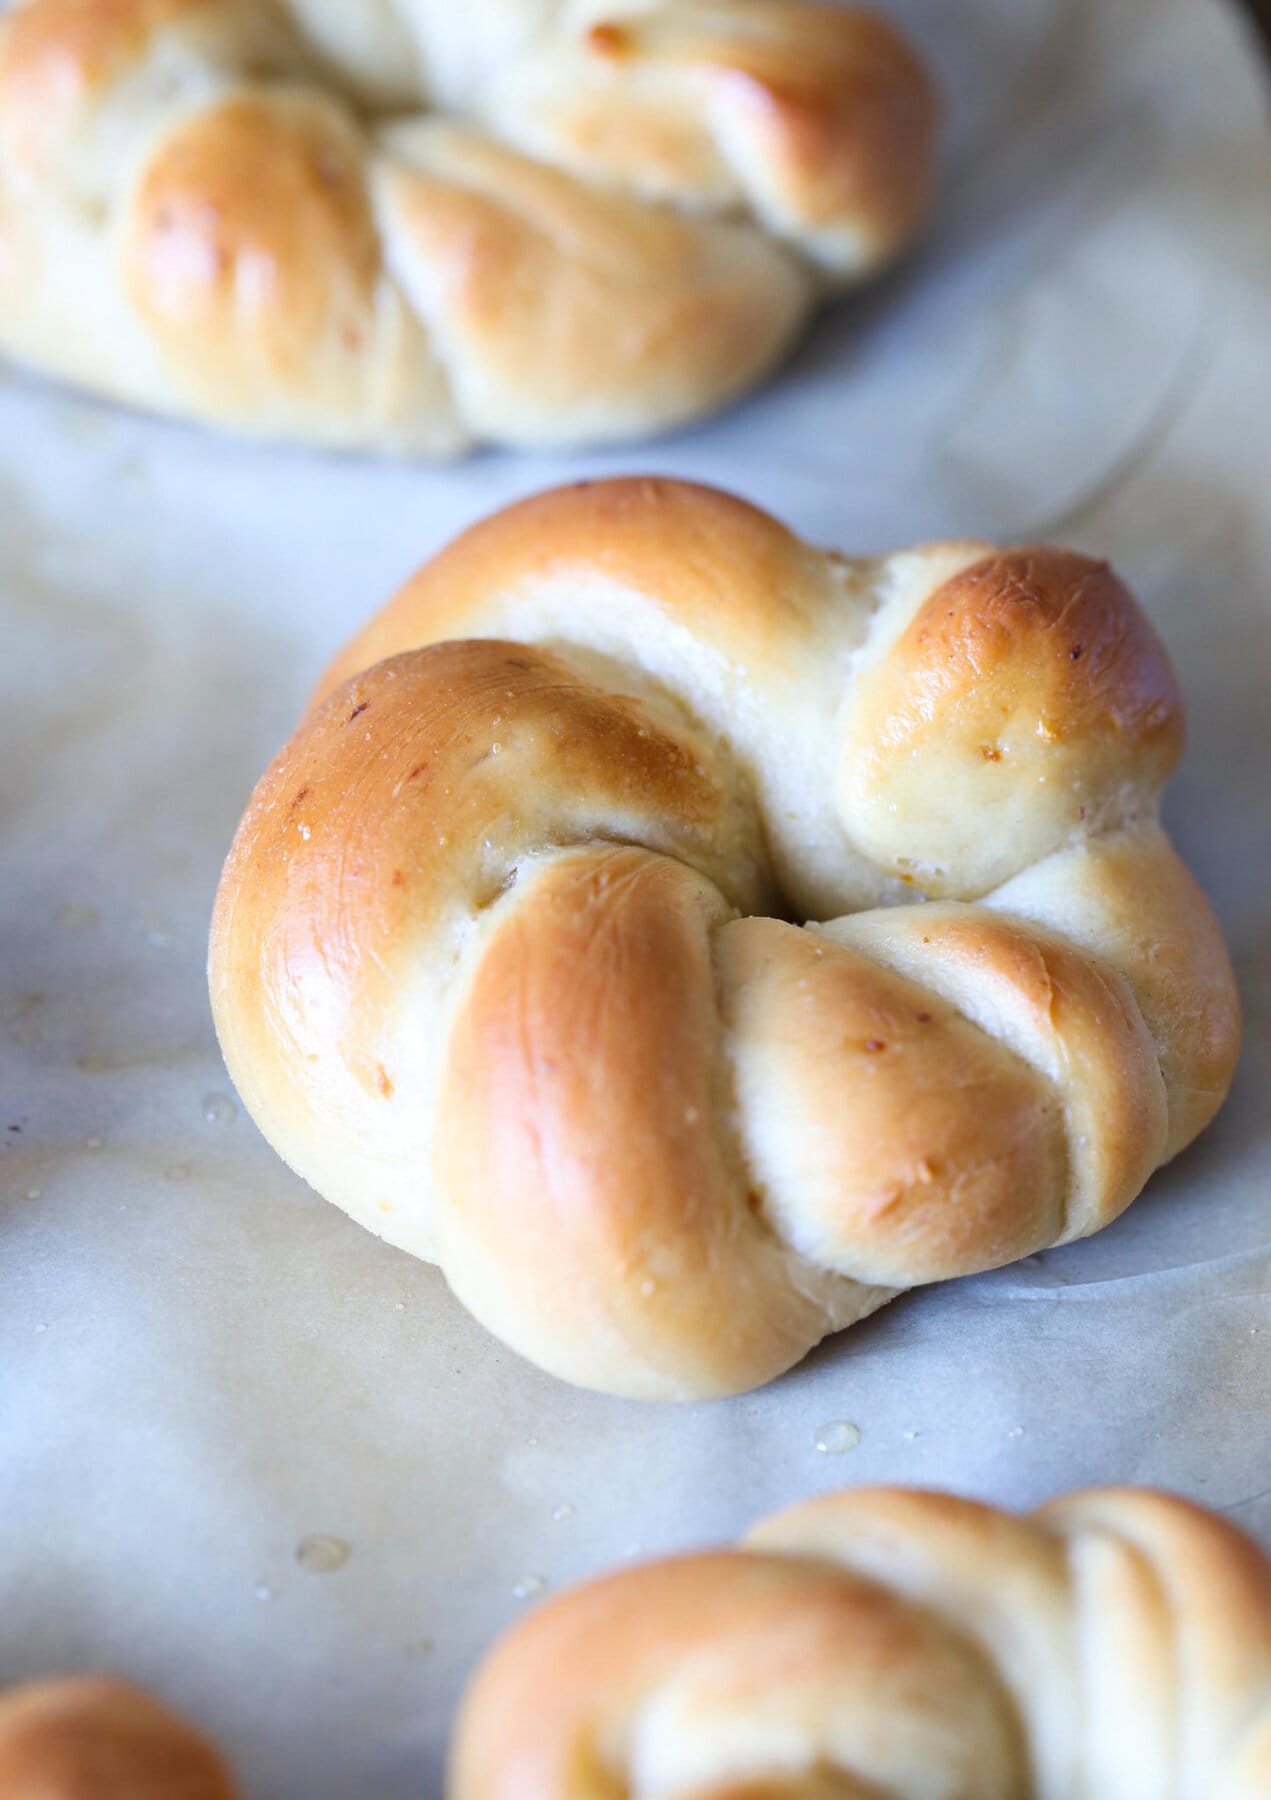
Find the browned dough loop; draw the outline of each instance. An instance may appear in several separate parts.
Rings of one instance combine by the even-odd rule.
[[[630,481],[559,490],[490,518],[436,557],[340,658],[310,716],[260,784],[225,869],[212,939],[212,994],[226,1059],[248,1107],[291,1166],[372,1230],[441,1266],[465,1305],[502,1338],[549,1370],[586,1385],[651,1398],[731,1393],[769,1379],[901,1289],[991,1267],[1098,1230],[1130,1204],[1155,1168],[1194,1137],[1222,1102],[1237,1051],[1238,1009],[1230,968],[1210,910],[1159,827],[1159,793],[1181,747],[1181,706],[1164,651],[1132,598],[1106,567],[1065,552],[945,543],[866,562],[820,553],[729,496],[672,482]]]

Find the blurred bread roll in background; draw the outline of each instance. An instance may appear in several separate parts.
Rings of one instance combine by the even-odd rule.
[[[712,410],[770,371],[824,295],[877,272],[911,240],[931,201],[935,109],[930,84],[913,51],[881,16],[802,0],[619,0],[616,6],[524,0],[25,0],[0,18],[0,350],[43,370],[143,407],[248,433],[321,445],[451,456],[479,442],[545,447],[642,436]]]
[[[187,1723],[134,1686],[103,1678],[80,1678],[29,1684],[0,1695],[0,1800],[240,1800],[239,1791],[215,1749]]]

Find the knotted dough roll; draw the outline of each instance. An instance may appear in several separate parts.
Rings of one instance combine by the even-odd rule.
[[[82,1678],[27,1685],[0,1695],[0,1800],[238,1800],[238,1790],[217,1753],[194,1729],[138,1689],[114,1680]]]
[[[638,436],[708,411],[755,383],[782,355],[822,294],[875,272],[910,240],[929,202],[934,109],[926,74],[899,35],[876,15],[798,0],[238,0],[26,0],[0,19],[0,349],[53,373],[145,407],[252,433],[322,444],[453,455],[479,441],[539,446]]]
[[[257,787],[222,877],[211,939],[211,998],[228,1067],[250,1112],[291,1166],[364,1225],[442,1268],[460,1299],[507,1344],[571,1382],[634,1396],[690,1399],[764,1383],[902,1289],[992,1267],[1099,1230],[1218,1110],[1237,1056],[1238,1000],[1216,921],[1158,823],[1160,793],[1182,746],[1181,703],[1163,646],[1107,565],[1061,551],[946,542],[871,560],[818,551],[739,499],[671,481],[632,480],[571,487],[514,506],[468,532],[428,565],[338,659],[312,712]]]
[[[952,1800],[1265,1800],[1271,1792],[1271,1566],[1228,1522],[1179,1500],[1143,1490],[1102,1488],[1066,1495],[1024,1518],[940,1493],[868,1487],[816,1499],[760,1523],[737,1550],[681,1557],[612,1575],[549,1601],[503,1640],[477,1675],[461,1712],[448,1791],[451,1800]]]

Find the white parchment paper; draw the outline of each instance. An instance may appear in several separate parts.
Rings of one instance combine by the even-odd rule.
[[[532,1597],[625,1557],[730,1537],[761,1511],[833,1484],[881,1480],[945,1484],[1021,1506],[1071,1484],[1110,1479],[1165,1483],[1223,1509],[1271,1545],[1271,513],[1271,157],[1257,52],[1220,0],[892,0],[940,67],[951,108],[946,204],[922,255],[882,289],[828,316],[779,382],[723,420],[639,451],[562,461],[486,456],[447,471],[247,448],[98,407],[12,374],[0,387],[0,1224],[0,1681],[77,1667],[111,1667],[150,1684],[219,1734],[254,1800],[399,1800],[437,1793],[453,1704],[474,1658]],[[378,1244],[287,1174],[232,1103],[209,1022],[201,970],[218,867],[248,793],[329,654],[410,569],[465,523],[536,486],[613,469],[660,469],[732,485],[824,542],[867,551],[945,533],[1056,539],[1109,555],[1145,601],[1177,660],[1190,712],[1190,746],[1168,816],[1227,929],[1247,1005],[1247,1052],[1226,1113],[1117,1226],[1091,1242],[894,1305],[764,1392],[728,1403],[661,1411],[574,1392],[522,1364],[465,1317],[436,1272]],[[351,1553],[334,1572],[303,1567],[296,1547],[314,1533],[338,1537]],[[817,1451],[817,1431],[836,1420],[859,1426],[859,1447],[837,1457]]]

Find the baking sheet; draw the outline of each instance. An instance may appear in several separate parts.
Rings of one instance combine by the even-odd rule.
[[[761,1511],[841,1482],[941,1483],[1021,1506],[1076,1482],[1160,1481],[1226,1510],[1270,1545],[1271,936],[1271,418],[1266,297],[1271,290],[1271,152],[1253,43],[1216,0],[974,0],[956,9],[892,0],[939,65],[952,103],[946,205],[923,254],[883,288],[828,317],[778,385],[717,423],[640,450],[563,461],[486,456],[447,471],[249,449],[123,415],[10,374],[0,387],[0,895],[0,1255],[0,1681],[77,1667],[111,1667],[150,1684],[219,1734],[255,1800],[398,1800],[437,1792],[453,1702],[475,1657],[536,1595],[629,1556],[730,1537]],[[203,945],[218,867],[247,794],[331,651],[412,567],[466,522],[534,487],[613,469],[659,469],[733,485],[820,540],[867,551],[943,533],[1055,538],[1110,556],[1143,598],[1174,654],[1190,710],[1190,749],[1167,808],[1173,830],[1219,908],[1243,987],[1249,1044],[1227,1112],[1118,1225],[1091,1242],[894,1305],[762,1393],[725,1403],[661,1411],[572,1391],[518,1362],[461,1313],[438,1275],[362,1233],[283,1170],[231,1099],[204,1002]],[[816,1449],[822,1426],[847,1421],[861,1441],[842,1455]]]

